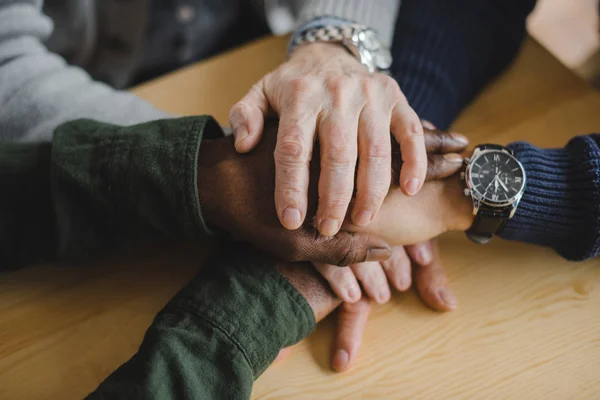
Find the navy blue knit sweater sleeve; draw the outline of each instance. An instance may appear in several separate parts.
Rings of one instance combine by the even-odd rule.
[[[535,0],[403,0],[397,23],[392,51],[394,56],[393,72],[409,102],[422,119],[428,120],[445,130],[483,87],[509,64],[518,51],[525,35],[525,19],[535,5]],[[580,260],[596,256],[600,250],[600,135],[576,137],[563,149],[540,149],[525,143],[515,143],[510,146],[524,165],[527,175],[527,188],[516,214],[506,225],[500,236],[504,238],[551,247],[567,259]]]
[[[594,135],[574,137],[564,149],[540,149],[529,144],[520,142],[508,145],[523,164],[527,175],[527,185],[525,193],[514,217],[507,223],[500,236],[506,239],[519,241],[552,247],[565,258],[575,261],[597,256],[600,252],[600,135]]]
[[[441,129],[446,129],[464,108],[479,92],[483,87],[509,64],[519,49],[525,35],[525,19],[535,5],[535,0],[402,0],[396,27],[392,50],[394,61],[392,72],[411,105],[422,119],[428,120]]]

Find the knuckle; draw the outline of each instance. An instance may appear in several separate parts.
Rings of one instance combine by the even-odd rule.
[[[384,162],[388,162],[391,158],[391,144],[389,140],[375,140],[368,146],[367,153],[367,157],[370,159],[383,159]]]
[[[324,202],[325,206],[330,213],[333,212],[339,211],[341,212],[346,209],[351,200],[351,196],[347,194],[338,193],[336,196],[332,196]]]
[[[356,162],[357,156],[357,148],[351,144],[356,142],[356,138],[350,138],[349,131],[343,128],[338,125],[334,125],[327,133],[328,137],[328,146],[323,155],[322,161],[324,165],[352,165]]]
[[[237,120],[241,119],[245,117],[245,110],[247,106],[246,105],[243,101],[239,101],[241,102],[236,103],[231,109],[229,113],[229,119],[232,120]]]
[[[277,197],[281,199],[289,206],[296,206],[299,204],[295,204],[295,200],[299,200],[304,194],[304,193],[300,187],[293,185],[286,185],[286,187],[281,189],[277,188]]]
[[[397,81],[393,78],[389,76],[381,74],[379,74],[376,78],[377,85],[387,98],[394,102],[408,102],[405,96],[401,90],[399,85]]]
[[[377,187],[372,187],[368,190],[366,203],[369,205],[380,204],[383,202],[387,194],[388,190],[384,187],[380,187],[376,186]],[[389,189],[389,181],[387,185]]]
[[[292,133],[280,138],[277,142],[274,154],[275,161],[279,163],[284,163],[292,161],[306,163],[310,157],[310,151],[305,140],[303,139],[302,135]]]
[[[343,146],[333,146],[335,147],[326,152],[322,157],[322,166],[329,169],[342,170],[353,169],[355,165],[357,157],[356,152],[347,147]]]
[[[358,258],[358,249],[353,248],[344,252],[342,256],[339,260],[338,265],[343,266],[347,266],[355,264],[359,261]]]
[[[303,101],[309,94],[317,89],[318,86],[315,78],[302,76],[300,77],[294,77],[288,80],[286,87],[288,96],[293,100],[291,101],[299,102]]]
[[[359,249],[354,238],[353,234],[343,235],[343,238],[336,238],[336,244],[334,250],[334,254],[335,264],[339,266],[349,266],[355,264],[358,259],[358,255]]]
[[[354,83],[350,78],[343,76],[336,76],[328,78],[325,82],[325,86],[332,100],[332,105],[336,108],[340,108],[344,107],[349,104],[353,97],[352,94]]]
[[[406,134],[410,137],[416,139],[424,139],[424,132],[422,126],[419,119],[415,116],[411,115],[406,122]]]
[[[351,82],[351,80],[345,76],[335,75],[337,76],[328,77],[325,82],[325,87],[331,92],[337,93],[344,92]]]

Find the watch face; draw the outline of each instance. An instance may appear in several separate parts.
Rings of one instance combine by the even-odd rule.
[[[524,170],[520,162],[514,157],[506,152],[498,150],[485,150],[475,155],[469,166],[468,173],[470,187],[483,202],[493,205],[500,206],[512,204],[521,197],[525,184],[525,175]]]

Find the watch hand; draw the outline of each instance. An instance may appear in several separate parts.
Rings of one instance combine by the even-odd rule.
[[[508,192],[508,188],[505,185],[499,178],[498,181],[505,191]]]
[[[498,187],[498,182],[499,180],[497,174],[494,179],[494,181],[495,185],[494,183],[495,190],[497,193]]]
[[[495,177],[489,184],[486,188],[484,192],[488,192],[487,191],[494,182],[495,181]]]

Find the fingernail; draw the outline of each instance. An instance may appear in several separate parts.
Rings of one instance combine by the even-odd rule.
[[[390,298],[390,294],[391,295],[389,291],[381,291],[376,294],[376,299],[375,299],[378,304],[383,304],[387,302]]]
[[[299,210],[292,207],[288,207],[284,209],[282,215],[283,223],[287,229],[298,229],[301,224],[301,215]]]
[[[432,255],[428,245],[421,245],[418,252],[418,256],[419,260],[418,261],[420,265],[425,266],[429,265],[430,264],[432,260]]]
[[[455,153],[447,153],[449,154],[444,154],[443,156],[446,161],[453,163],[462,163],[463,161],[463,159],[459,154]]]
[[[248,129],[243,126],[238,128],[234,130],[235,142],[235,147],[237,148],[249,135]]]
[[[361,294],[359,288],[355,286],[351,286],[353,287],[348,288],[347,292],[347,296],[350,301],[354,302],[359,300]]]
[[[321,221],[320,228],[320,233],[325,236],[333,236],[338,232],[339,228],[339,223],[337,220],[328,218]]]
[[[408,289],[410,287],[411,281],[411,276],[408,272],[404,272],[400,275],[398,285],[398,289],[403,291]]]
[[[365,226],[369,224],[371,222],[373,214],[370,210],[366,210],[359,212],[356,216],[355,220],[355,224],[359,226]]]
[[[411,195],[411,196],[415,195],[418,191],[420,187],[420,183],[418,179],[416,178],[412,178],[406,183],[405,187],[407,194]]]
[[[469,141],[467,137],[459,133],[450,133],[451,137],[457,142],[461,144],[466,145],[470,142]]]
[[[438,290],[438,294],[440,298],[445,304],[451,308],[455,308],[457,304],[457,300],[450,290],[447,287],[443,287]]]
[[[366,261],[383,261],[389,258],[391,254],[391,253],[390,249],[384,248],[372,248],[367,250],[367,254],[365,262]]]
[[[349,355],[347,351],[340,349],[341,350],[337,350],[333,359],[333,363],[334,369],[338,370],[342,370],[346,368],[348,364],[349,359]]]

